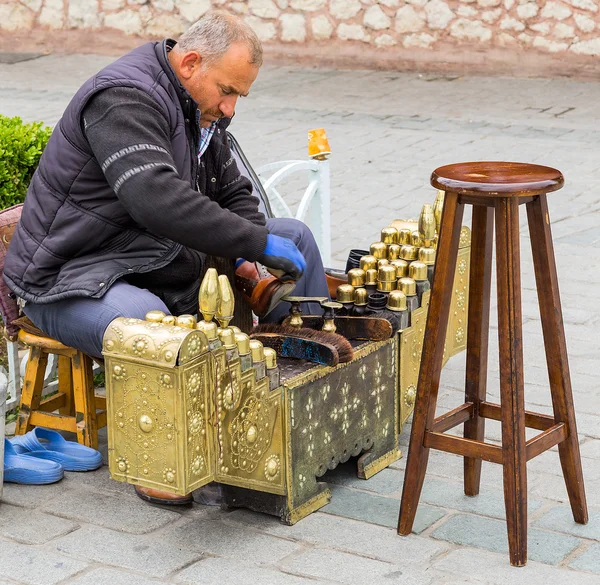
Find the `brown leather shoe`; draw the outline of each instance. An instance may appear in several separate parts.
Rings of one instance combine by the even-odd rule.
[[[236,287],[244,296],[248,302],[253,312],[260,318],[264,317],[270,313],[279,303],[283,297],[290,294],[295,288],[295,282],[282,282],[267,271],[261,266],[251,262],[245,261],[236,269],[235,278],[235,283]]]
[[[136,493],[140,498],[153,504],[168,505],[187,505],[193,503],[193,498],[191,494],[184,496],[177,495],[152,488],[144,487],[137,485],[134,486]]]

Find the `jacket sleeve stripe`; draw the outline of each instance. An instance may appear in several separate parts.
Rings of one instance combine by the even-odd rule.
[[[177,174],[177,169],[172,165],[165,163],[149,163],[134,167],[128,170],[118,177],[113,186],[113,191],[117,194],[125,181],[140,173],[153,168],[159,167],[163,167],[168,168],[172,170]]]
[[[122,157],[132,153],[147,150],[161,152],[168,154],[170,153],[164,148],[156,145],[145,143],[147,144],[138,144],[126,147],[116,152],[111,155],[102,163],[101,167],[103,172],[107,172],[106,171],[110,165]]]

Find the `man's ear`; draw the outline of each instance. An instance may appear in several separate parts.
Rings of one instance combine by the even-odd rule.
[[[184,54],[180,61],[180,72],[183,78],[187,79],[191,78],[195,71],[201,67],[202,62],[202,58],[198,52],[194,51],[191,51],[185,54]]]

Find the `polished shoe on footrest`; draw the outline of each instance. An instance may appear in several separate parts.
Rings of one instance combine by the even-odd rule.
[[[235,275],[235,283],[236,287],[244,296],[250,305],[251,309],[260,319],[267,315],[281,302],[282,298],[288,295],[294,290],[296,286],[294,282],[282,282],[267,271],[265,267],[257,263],[244,261],[236,268]]]

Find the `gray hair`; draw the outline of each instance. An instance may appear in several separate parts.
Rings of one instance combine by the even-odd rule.
[[[259,39],[251,27],[238,17],[221,10],[215,10],[208,12],[181,35],[176,46],[178,50],[183,52],[196,51],[200,54],[207,65],[212,64],[224,55],[234,42],[241,42],[246,45],[250,53],[250,59],[249,63],[261,67],[263,60],[263,50]]]

